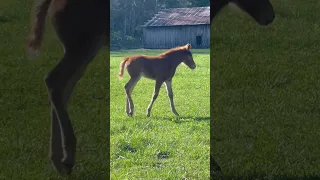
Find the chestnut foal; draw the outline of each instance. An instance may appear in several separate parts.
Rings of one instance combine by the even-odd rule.
[[[51,139],[49,155],[53,166],[57,172],[70,174],[75,163],[76,143],[76,139],[70,119],[67,110],[68,101],[76,84],[83,74],[86,68],[101,48],[109,36],[109,1],[104,0],[36,0],[32,13],[31,28],[26,44],[26,50],[29,55],[35,55],[39,54],[40,48],[44,33],[46,17],[49,11],[52,20],[53,26],[61,42],[64,49],[64,53],[63,57],[55,68],[45,77],[45,81],[48,91],[51,104]]]
[[[130,76],[130,80],[124,86],[126,94],[126,112],[128,116],[132,116],[134,111],[134,105],[131,96],[131,94],[135,86],[142,76],[156,81],[153,96],[147,110],[147,117],[149,117],[153,104],[158,96],[161,86],[164,82],[166,85],[167,92],[169,99],[172,112],[177,116],[179,116],[175,108],[173,100],[173,95],[171,83],[177,67],[181,62],[185,63],[192,70],[196,68],[196,64],[193,60],[192,54],[190,50],[191,46],[192,45],[188,44],[187,45],[171,49],[157,56],[152,56],[140,55],[125,57],[120,64],[120,71],[117,78],[122,79],[125,65]]]
[[[273,7],[269,0],[210,0],[211,12],[210,19],[211,23],[221,9],[230,3],[233,3],[245,12],[249,14],[257,23],[263,26],[266,26],[273,22],[275,15]],[[220,174],[221,169],[217,162],[215,160],[211,154],[210,157],[210,165],[211,177],[216,174]],[[211,126],[213,126],[213,123],[211,123]],[[213,133],[211,133],[212,137]],[[213,137],[210,138],[213,139]]]

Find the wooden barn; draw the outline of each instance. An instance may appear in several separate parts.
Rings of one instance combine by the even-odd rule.
[[[192,8],[176,8],[164,9],[159,12],[152,18],[143,25],[143,44],[144,48],[153,49],[166,49],[191,43],[192,48],[210,48],[210,7],[194,7]]]

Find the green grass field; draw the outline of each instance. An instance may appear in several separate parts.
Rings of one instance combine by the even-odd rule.
[[[272,0],[277,16],[275,22],[267,28],[260,27],[247,16],[225,9],[219,17],[214,21],[212,35],[213,43],[211,65],[211,84],[209,83],[210,65],[208,51],[193,51],[198,68],[193,72],[185,66],[180,66],[173,81],[173,88],[176,107],[182,118],[176,120],[170,110],[169,103],[164,87],[155,103],[150,119],[145,117],[145,112],[152,95],[154,84],[151,80],[141,79],[132,94],[136,109],[134,118],[128,118],[125,113],[125,97],[123,87],[128,78],[127,72],[121,82],[116,78],[121,58],[126,55],[139,53],[156,54],[161,51],[149,51],[111,52],[110,82],[111,86],[111,176],[115,179],[153,178],[180,179],[184,177],[195,179],[207,179],[209,175],[209,88],[213,88],[213,120],[213,154],[223,169],[226,179],[320,179],[320,132],[320,101],[319,97],[320,79],[320,33],[319,12],[320,4],[318,0]],[[77,152],[77,163],[70,178],[59,176],[52,170],[48,157],[50,125],[49,104],[43,78],[54,66],[62,56],[62,49],[52,28],[48,26],[40,57],[32,62],[26,59],[23,49],[23,42],[26,36],[29,20],[29,13],[32,1],[0,0],[0,179],[106,179],[109,155],[108,145],[109,139],[107,94],[108,84],[108,52],[104,50],[97,56],[76,88],[70,102],[69,111],[78,141]]]
[[[126,70],[122,80],[118,81],[117,74],[119,71],[119,63],[125,56],[137,54],[156,55],[165,50],[130,50],[132,51],[111,52],[110,67],[110,109],[111,113],[110,117],[111,129],[111,179],[181,179],[185,178],[192,179],[209,179],[209,155],[210,141],[209,137],[210,119],[210,68],[210,57],[209,50],[192,50],[194,59],[198,67],[193,71],[183,64],[178,67],[172,83],[175,104],[180,117],[176,119],[170,109],[169,101],[164,84],[161,89],[158,97],[153,107],[150,118],[146,118],[146,110],[151,99],[155,83],[155,81],[143,78],[137,84],[132,94],[133,101],[135,105],[135,113],[133,118],[128,117],[125,112],[125,96],[124,85],[129,80],[129,76]]]
[[[10,180],[27,179],[66,179],[52,170],[48,156],[50,132],[50,106],[46,89],[44,83],[43,78],[54,66],[62,56],[62,48],[49,22],[46,32],[45,38],[40,57],[33,61],[29,61],[25,56],[23,47],[28,28],[29,18],[29,12],[31,8],[31,1],[8,1],[0,0],[0,179]],[[77,163],[72,174],[70,179],[107,179],[107,168],[109,164],[108,160],[109,156],[107,147],[109,130],[108,124],[109,118],[107,99],[109,95],[107,92],[108,86],[107,82],[108,76],[108,64],[107,60],[109,55],[106,50],[102,50],[89,67],[85,75],[76,88],[70,102],[69,111],[78,141],[77,152]]]
[[[213,56],[212,63],[212,77],[211,86],[213,90],[213,129],[212,150],[215,157],[223,169],[226,179],[320,179],[320,146],[319,142],[320,136],[320,101],[319,96],[320,80],[320,26],[319,15],[320,2],[316,0],[308,0],[304,1],[296,0],[289,1],[281,0],[272,0],[276,14],[276,18],[273,24],[266,28],[261,27],[252,20],[248,15],[234,12],[226,9],[215,19],[211,33],[214,46],[211,50]]]

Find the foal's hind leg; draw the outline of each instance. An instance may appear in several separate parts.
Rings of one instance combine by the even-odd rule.
[[[126,94],[126,114],[129,115],[130,109],[129,105],[130,103],[128,98]]]
[[[134,111],[134,106],[131,96],[133,89],[137,83],[140,79],[140,76],[136,76],[138,77],[131,77],[129,81],[126,84],[124,88],[125,88],[126,96],[126,112],[128,116],[132,116]]]
[[[163,82],[162,80],[156,79],[156,83],[154,91],[153,96],[147,110],[147,117],[151,116],[150,115],[153,104],[157,98],[162,84]]]
[[[173,113],[177,116],[179,116],[179,115],[176,110],[175,107],[173,100],[173,96],[172,85],[172,81],[170,80],[166,80],[168,81],[165,81],[167,92],[167,94],[169,98],[171,109]]]

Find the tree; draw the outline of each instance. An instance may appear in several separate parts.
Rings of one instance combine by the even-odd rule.
[[[110,32],[111,48],[115,46],[119,46],[120,48],[140,46],[141,42],[142,34],[142,30],[141,26],[147,21],[156,13],[161,9],[164,8],[192,7],[209,6],[210,4],[209,0],[111,0],[110,5],[111,14],[110,15]]]

